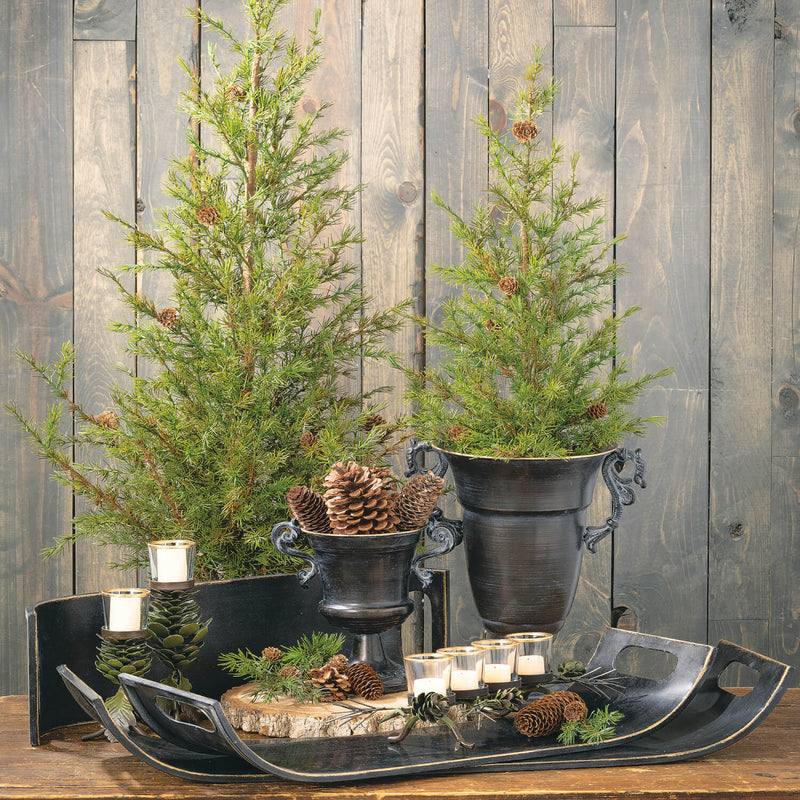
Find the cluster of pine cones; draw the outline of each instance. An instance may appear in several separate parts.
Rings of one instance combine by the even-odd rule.
[[[330,702],[344,700],[350,694],[355,694],[367,700],[376,700],[383,696],[384,688],[380,678],[372,666],[364,661],[348,665],[347,657],[340,653],[332,657],[321,667],[308,670],[307,677],[314,686],[321,690],[321,701]],[[262,652],[262,657],[269,661],[277,661],[281,656],[281,649],[267,646]],[[296,667],[284,667],[284,670],[292,669],[299,673]]]
[[[346,465],[340,461],[334,464],[324,482],[326,490],[324,496],[305,486],[293,486],[286,496],[292,513],[304,530],[317,533],[352,534],[375,534],[417,530],[425,525],[443,489],[444,480],[430,472],[414,476],[398,493],[396,480],[386,468],[371,468],[350,460]]]
[[[565,721],[579,721],[585,719],[587,712],[587,706],[583,699],[576,693],[569,691],[557,691],[540,697],[517,712],[514,721],[515,728],[521,733],[529,737],[540,737],[547,736],[557,731]]]

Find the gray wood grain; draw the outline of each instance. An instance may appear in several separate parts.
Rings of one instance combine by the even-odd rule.
[[[629,235],[617,248],[617,257],[629,269],[616,286],[619,309],[639,305],[644,309],[625,324],[621,340],[635,375],[673,365],[676,373],[650,388],[635,407],[643,416],[664,415],[665,427],[650,430],[645,440],[629,442],[642,447],[649,464],[648,488],[625,516],[615,542],[613,605],[630,608],[638,629],[702,642],[706,635],[708,341],[709,169],[710,82],[709,19],[707,9],[698,3],[619,0],[618,9],[617,52],[617,232]]]
[[[450,232],[447,217],[429,200],[431,191],[436,191],[459,213],[466,212],[483,196],[487,182],[487,156],[485,142],[471,122],[477,115],[488,113],[487,55],[488,49],[488,0],[465,0],[459,4],[436,0],[425,4],[426,77],[425,150],[426,176],[425,242],[426,279],[425,284],[425,309],[428,317],[438,322],[441,304],[451,290],[431,268],[431,265],[453,263],[461,257],[461,247]],[[462,643],[480,635],[482,626],[476,611],[466,575],[465,558],[460,548],[444,559],[444,567],[451,570],[451,619],[449,635],[451,643]],[[437,364],[441,356],[429,345],[426,349],[426,364]],[[448,517],[457,513],[453,501],[443,506]]]
[[[73,36],[75,40],[136,41],[136,15],[137,5],[136,0],[74,0]]]
[[[616,0],[557,0],[553,4],[555,26],[605,26],[614,27],[616,20]]]
[[[72,3],[65,0],[48,0],[38,3],[0,3],[0,46],[5,66],[0,72],[0,153],[0,263],[0,385],[4,401],[15,401],[26,414],[41,421],[51,400],[43,386],[13,356],[17,349],[28,351],[41,361],[53,360],[72,332]],[[52,543],[52,537],[69,531],[72,507],[70,491],[50,480],[50,466],[35,455],[9,415],[0,413],[0,678],[0,694],[22,693],[26,687],[24,606],[48,598],[72,592],[72,560],[69,552],[55,561],[43,563],[39,550]]]
[[[714,3],[712,21],[712,91],[713,95],[711,189],[711,339],[709,577],[709,631],[719,620],[728,622],[761,620],[765,623],[748,632],[757,638],[741,643],[758,650],[766,646],[769,599],[771,411],[771,376],[772,184],[774,0],[762,0],[742,8],[740,17],[732,18],[730,4]],[[744,106],[750,109],[746,117],[740,113]]]
[[[553,117],[553,136],[564,142],[566,163],[572,152],[579,151],[578,177],[581,183],[580,196],[600,195],[606,199],[604,234],[609,240],[614,234],[614,135],[615,113],[615,32],[612,28],[556,27],[554,31],[554,73],[562,88],[556,99]],[[612,570],[613,542],[605,541],[595,554],[585,553],[577,593],[567,622],[555,641],[554,662],[575,658],[586,662],[593,652],[602,631],[611,622]],[[590,525],[602,525],[610,512],[610,497],[603,480],[599,476],[593,504],[586,516]]]
[[[75,284],[74,303],[74,338],[77,355],[75,373],[75,399],[91,414],[98,414],[110,407],[110,390],[117,382],[127,386],[128,380],[118,371],[118,364],[132,368],[132,359],[123,352],[125,337],[109,331],[109,321],[126,319],[126,311],[113,284],[98,274],[97,269],[135,263],[135,253],[132,247],[121,242],[121,228],[103,216],[104,209],[131,221],[135,216],[135,56],[133,43],[121,41],[81,41],[74,46],[74,202],[73,249]],[[95,542],[79,541],[75,548],[75,583],[77,593],[93,592],[116,586],[135,584],[136,574],[113,571],[106,566],[122,556],[118,548],[98,548]],[[75,455],[78,461],[99,459],[99,454],[83,449]],[[134,289],[133,275],[125,274],[120,277],[130,292]],[[87,507],[85,500],[78,498],[76,510],[84,513]]]

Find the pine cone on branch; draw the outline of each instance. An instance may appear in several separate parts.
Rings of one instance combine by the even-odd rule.
[[[272,646],[268,646],[263,649],[261,655],[267,662],[273,663],[277,661],[281,658],[282,652],[279,648]]]
[[[295,486],[290,489],[287,495],[288,504],[293,515],[298,521],[303,529],[307,531],[321,533],[331,533],[330,523],[328,519],[327,508],[323,497],[313,490],[305,486]]]
[[[156,315],[156,319],[160,324],[169,329],[174,329],[178,324],[180,315],[178,311],[171,307],[165,307]]]
[[[114,411],[106,410],[97,415],[94,419],[95,424],[114,429],[118,428],[119,421],[119,417]]]
[[[424,526],[436,505],[444,487],[444,479],[430,471],[426,473],[414,476],[401,491],[398,502],[398,529],[403,530],[416,530]]]
[[[323,666],[323,667],[310,669],[307,674],[312,683],[323,692],[322,701],[329,702],[346,699],[347,695],[351,690],[350,682],[347,676],[341,673],[333,667],[329,666]]]
[[[386,484],[382,478],[374,474],[369,468],[352,461],[345,465],[338,461],[332,468],[325,481],[326,491],[324,496],[332,531],[338,534],[367,534],[388,533],[396,531],[397,516],[396,509],[398,496]]]
[[[365,662],[358,662],[346,668],[346,673],[351,685],[352,691],[367,700],[376,700],[383,696],[384,692],[384,687],[380,678],[374,668],[369,664]]]
[[[587,416],[593,419],[598,420],[607,416],[608,414],[607,406],[602,402],[596,402],[589,406],[586,411]]]

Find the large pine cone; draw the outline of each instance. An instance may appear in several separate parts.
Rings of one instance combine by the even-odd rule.
[[[350,461],[346,466],[341,462],[335,463],[325,481],[326,491],[324,496],[332,531],[338,534],[367,534],[388,533],[396,531],[397,516],[396,512],[397,494],[391,490],[380,476],[374,474],[369,468]]]
[[[383,696],[384,692],[384,688],[380,678],[372,666],[365,662],[357,662],[347,668],[346,673],[351,685],[353,692],[367,700],[376,700]]]
[[[101,638],[97,653],[95,665],[98,671],[114,684],[119,685],[118,675],[122,672],[139,676],[144,676],[150,669],[152,662],[151,653],[145,641],[111,642]]]
[[[328,519],[327,510],[323,497],[311,489],[305,486],[293,486],[287,494],[288,504],[293,515],[298,521],[303,529],[310,532],[331,533],[330,523]]]
[[[199,608],[193,597],[194,592],[151,589],[151,601],[148,619],[149,645],[158,659],[166,666],[179,673],[197,658],[198,652],[203,645],[211,620],[201,621]]]
[[[552,734],[559,728],[563,721],[563,710],[561,701],[551,694],[539,698],[526,706],[517,713],[514,720],[515,728],[521,733],[529,737],[542,737]]]
[[[351,686],[347,675],[342,674],[335,668],[331,666],[324,666],[319,668],[310,669],[307,674],[312,683],[323,691],[321,700],[329,702],[346,699],[347,695],[351,690]]]
[[[417,530],[426,524],[431,513],[436,506],[444,486],[444,479],[430,472],[414,476],[406,485],[400,493],[398,504],[398,529],[403,530]]]

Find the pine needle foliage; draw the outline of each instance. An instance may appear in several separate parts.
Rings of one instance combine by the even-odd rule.
[[[432,200],[448,214],[453,234],[464,248],[460,263],[433,267],[458,292],[443,304],[437,319],[419,319],[429,342],[443,354],[440,365],[410,373],[409,399],[413,405],[412,425],[419,436],[449,450],[490,457],[561,457],[599,452],[617,444],[626,434],[641,434],[649,421],[630,414],[630,405],[652,379],[668,374],[669,370],[626,380],[628,365],[619,350],[619,328],[635,308],[614,314],[613,286],[622,269],[611,256],[618,239],[604,240],[600,198],[578,199],[577,154],[572,156],[566,178],[560,180],[558,169],[564,158],[562,143],[542,143],[535,121],[551,106],[558,86],[551,80],[539,83],[540,55],[536,50],[517,97],[512,137],[494,130],[485,116],[476,122],[487,141],[491,176],[487,199],[474,208],[470,220],[462,217],[436,193]]]
[[[557,741],[565,745],[571,745],[579,741],[585,743],[598,743],[612,738],[616,733],[616,727],[624,717],[623,713],[616,710],[610,710],[607,705],[603,708],[595,710],[583,720],[577,721],[566,721],[562,726]]]
[[[175,159],[164,188],[175,208],[161,212],[151,232],[113,216],[148,263],[120,267],[121,271],[167,273],[174,287],[170,308],[160,308],[149,298],[127,290],[116,271],[100,270],[115,285],[136,322],[114,321],[111,327],[125,336],[127,354],[138,360],[139,370],[108,390],[107,410],[82,407],[71,398],[75,351],[66,343],[57,362],[39,365],[30,354],[19,354],[50,388],[56,399],[43,422],[29,421],[18,407],[8,406],[61,480],[88,499],[93,510],[78,517],[75,532],[59,537],[47,555],[59,553],[79,535],[126,548],[122,567],[144,566],[148,540],[183,537],[198,542],[198,577],[213,578],[286,571],[292,563],[271,548],[270,527],[290,515],[284,496],[292,485],[311,484],[335,460],[378,463],[391,444],[385,427],[369,431],[368,419],[381,408],[377,391],[362,395],[347,388],[362,359],[386,358],[385,335],[399,326],[398,309],[373,312],[358,280],[358,267],[348,259],[362,236],[346,220],[360,189],[336,182],[348,154],[340,147],[345,131],[322,125],[326,104],[310,115],[298,110],[307,82],[321,61],[318,13],[307,48],[275,26],[275,17],[287,0],[245,0],[251,33],[242,40],[204,11],[197,12],[201,23],[223,40],[239,59],[232,72],[223,72],[213,47],[208,47],[213,74],[201,83],[186,63],[189,85],[183,104],[203,135],[188,134],[189,157]],[[91,458],[80,463],[72,458],[76,446]]]

